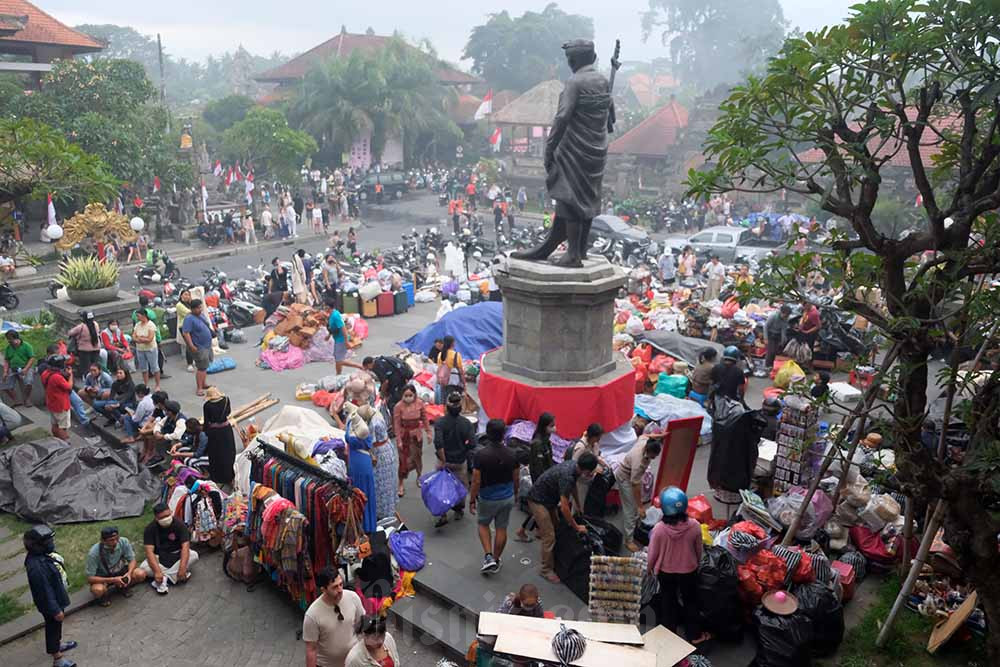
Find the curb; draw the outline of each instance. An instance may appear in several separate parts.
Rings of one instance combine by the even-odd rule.
[[[7,644],[44,627],[44,621],[40,615],[36,616],[37,611],[25,615],[0,627],[0,646]],[[71,594],[69,606],[65,608],[63,613],[67,617],[91,605],[94,601],[89,589],[86,587]]]
[[[244,254],[250,254],[258,249],[293,245],[296,240],[280,239],[281,240],[264,241],[255,245],[247,246],[243,244],[217,249],[207,249],[203,250],[195,248],[186,249],[171,257],[176,264],[186,264],[219,257],[236,256]],[[13,288],[33,288],[42,287],[41,281],[46,282],[57,274],[55,263],[42,265],[36,274],[19,278],[11,278],[6,282]],[[141,266],[140,262],[131,264],[121,265],[122,269]]]

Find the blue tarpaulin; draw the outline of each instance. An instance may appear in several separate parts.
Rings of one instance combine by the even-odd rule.
[[[503,331],[502,302],[484,302],[473,305],[459,308],[443,316],[439,321],[432,323],[410,338],[396,344],[407,350],[427,354],[433,346],[435,340],[449,335],[455,338],[455,347],[466,361],[478,360],[483,353],[503,345]]]

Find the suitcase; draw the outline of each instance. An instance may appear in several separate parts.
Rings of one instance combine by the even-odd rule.
[[[373,318],[378,316],[378,308],[375,300],[363,300],[361,303],[361,313],[364,318]]]
[[[395,312],[394,295],[390,292],[383,292],[378,295],[376,299],[377,309],[377,316],[382,317],[392,316]]]
[[[415,304],[415,288],[413,282],[402,282],[402,288],[407,296],[408,306],[412,308]]]
[[[400,291],[393,294],[394,302],[394,314],[402,314],[407,312],[409,307],[408,294],[404,291]]]
[[[351,314],[360,313],[360,303],[359,296],[355,293],[351,294],[343,294],[342,298],[343,304],[342,313],[349,313]]]
[[[856,575],[853,566],[837,559],[831,563],[831,568],[839,574],[839,580],[843,590],[842,601],[846,602],[852,599],[855,595],[856,581]]]

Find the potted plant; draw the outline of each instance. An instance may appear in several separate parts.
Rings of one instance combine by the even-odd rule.
[[[119,286],[119,267],[115,261],[100,260],[93,256],[68,258],[60,264],[60,272],[56,280],[66,288],[69,300],[75,305],[86,306],[112,301],[117,297]]]

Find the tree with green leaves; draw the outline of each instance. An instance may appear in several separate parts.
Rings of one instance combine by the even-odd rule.
[[[66,202],[83,201],[100,201],[110,199],[116,191],[118,183],[107,166],[100,159],[66,140],[60,131],[31,119],[0,119],[0,205],[27,197],[44,200],[49,192],[58,200]]]
[[[992,629],[987,638],[990,664],[1000,664],[1000,549],[1000,359],[996,356],[1000,291],[992,287],[992,277],[1000,272],[1000,32],[1000,4],[957,0],[873,0],[853,7],[847,23],[789,39],[761,77],[753,77],[732,91],[705,145],[709,169],[688,174],[692,191],[699,194],[738,191],[764,193],[786,190],[812,199],[849,226],[850,234],[836,234],[828,252],[796,254],[772,261],[757,284],[759,295],[789,299],[799,294],[796,276],[808,274],[816,261],[839,288],[838,306],[865,317],[891,345],[886,357],[898,359],[882,380],[893,399],[859,415],[862,424],[876,422],[896,454],[896,481],[909,497],[942,510],[944,539],[954,549],[964,575],[976,588]],[[907,174],[922,198],[922,220],[908,235],[890,235],[875,222],[885,183],[896,155],[906,156]],[[965,451],[949,448],[942,425],[963,425],[970,437]],[[946,366],[931,379],[931,354],[939,347],[951,348]],[[930,443],[923,437],[928,420],[939,428]],[[808,149],[821,160],[802,158]]]
[[[207,104],[202,112],[202,118],[218,132],[223,132],[245,118],[247,114],[256,104],[252,99],[243,95],[231,95]]]
[[[389,136],[402,137],[405,158],[420,159],[435,142],[455,141],[462,133],[447,117],[446,106],[451,93],[438,83],[433,58],[394,37],[376,53],[353,52],[349,58],[334,58],[318,65],[307,73],[290,106],[290,117],[296,125],[311,133],[324,148],[332,146],[336,155],[346,152],[355,140],[370,133],[372,155],[379,161]]]
[[[644,39],[658,33],[664,46],[669,47],[674,73],[682,81],[703,91],[712,89],[722,84],[734,84],[744,79],[748,74],[761,71],[767,61],[781,46],[787,24],[779,0],[746,0],[739,2],[728,0],[649,0],[649,10],[642,15]]]
[[[267,176],[290,182],[296,178],[302,163],[318,150],[316,143],[308,133],[290,128],[285,117],[280,111],[258,107],[251,110],[244,119],[236,123],[223,133],[223,149],[227,159],[240,161],[246,165],[252,165],[256,171],[256,175]]]
[[[490,15],[486,23],[473,28],[461,58],[473,60],[472,70],[497,90],[511,90],[522,92],[543,81],[558,78],[567,78],[570,72],[560,45],[572,39],[594,39],[593,19],[585,16],[566,13],[555,3],[550,3],[540,12],[527,12],[514,19],[506,10]]]

